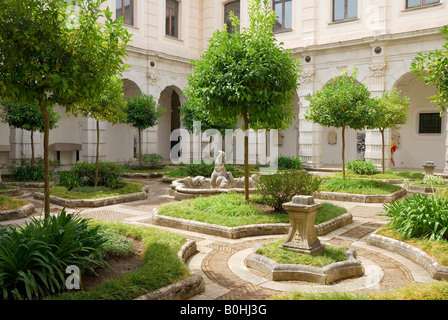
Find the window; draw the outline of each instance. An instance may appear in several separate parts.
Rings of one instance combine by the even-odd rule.
[[[357,18],[358,16],[358,1],[356,0],[333,0],[333,20],[334,22],[339,21]]]
[[[407,0],[406,3],[406,7],[407,9],[414,8],[423,7],[427,5],[435,4],[436,3],[440,3],[440,0]]]
[[[236,17],[240,18],[240,1],[233,1],[229,3],[227,3],[224,7],[224,21],[227,26],[227,29],[229,33],[233,33],[234,32],[233,28],[232,23],[230,20],[230,12],[233,12]],[[239,25],[238,28],[239,30]]]
[[[420,113],[419,116],[419,133],[422,134],[441,134],[442,132],[442,118],[440,113]]]
[[[276,15],[276,22],[274,25],[274,32],[275,32],[292,29],[292,0],[274,0],[273,3],[273,10],[275,11]]]
[[[177,1],[173,0],[166,0],[166,35],[169,36],[177,38],[179,37],[179,4]]]
[[[134,0],[116,0],[116,18],[123,17],[123,20],[124,24],[130,25],[134,25]]]

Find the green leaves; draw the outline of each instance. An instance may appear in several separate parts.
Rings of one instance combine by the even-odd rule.
[[[414,73],[417,76],[424,82],[426,86],[434,85],[437,89],[436,95],[432,97],[433,101],[442,112],[446,112],[448,105],[448,72],[447,74],[448,66],[448,36],[443,39],[447,40],[442,50],[436,50],[425,54],[421,53],[417,56],[411,65],[411,69]],[[448,35],[448,26],[446,26],[440,31]]]
[[[162,116],[165,111],[162,107],[157,107],[153,96],[140,94],[135,97],[126,99],[127,105],[125,109],[126,118],[125,122],[136,128],[143,130],[157,125],[158,119]]]
[[[383,129],[399,130],[401,125],[405,124],[407,121],[409,113],[409,98],[405,97],[401,97],[401,93],[398,89],[394,89],[390,92],[384,92],[382,97],[376,100],[377,102],[377,114],[375,120],[369,128],[378,129]]]

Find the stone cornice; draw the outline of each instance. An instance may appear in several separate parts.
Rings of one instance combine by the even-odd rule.
[[[182,63],[189,64],[195,60],[178,56],[177,56],[161,52],[130,46],[127,50],[128,53],[134,53],[143,55],[156,58],[161,58],[167,60],[178,62]]]

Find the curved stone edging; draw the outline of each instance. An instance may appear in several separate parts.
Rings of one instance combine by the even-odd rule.
[[[121,175],[125,178],[138,179],[144,178],[142,179],[151,178],[161,178],[166,173],[162,172],[157,172],[139,173],[134,173],[126,172]]]
[[[442,266],[434,259],[427,254],[422,250],[413,246],[398,240],[393,239],[375,234],[370,234],[367,239],[367,244],[381,248],[401,255],[406,258],[410,259],[422,267],[430,274],[433,279],[440,280],[448,280],[448,266]]]
[[[407,194],[407,189],[401,189],[391,194],[385,195],[371,195],[351,194],[347,193],[325,192],[319,192],[314,194],[315,199],[324,200],[343,201],[348,202],[371,203],[389,203],[397,200],[403,197]]]
[[[146,295],[140,296],[134,300],[186,300],[192,297],[205,291],[205,283],[204,279],[200,275],[193,273],[190,277],[170,285],[157,290]],[[178,253],[178,257],[185,262],[190,257],[197,251],[197,246],[195,241],[190,240],[181,247]]]
[[[0,221],[4,221],[20,219],[27,217],[35,211],[35,205],[31,203],[28,204],[18,209],[13,210],[1,211],[0,212]]]
[[[42,182],[5,182],[4,184],[11,186],[16,186],[22,188],[44,188],[44,183]],[[55,184],[54,182],[50,182],[50,187],[54,186]]]
[[[12,197],[16,196],[20,196],[23,195],[23,191],[21,189],[17,188],[18,189],[9,189],[0,191],[0,195],[10,196]]]
[[[304,265],[294,264],[280,264],[264,256],[254,253],[253,253],[246,257],[245,262],[247,266],[263,273],[272,281],[303,281],[322,284],[328,284],[336,281],[353,277],[359,277],[363,276],[365,271],[360,261],[356,260],[356,253],[354,249],[349,249],[346,254],[348,260],[334,263],[331,264],[322,268]]]
[[[145,190],[141,192],[123,195],[105,198],[99,199],[66,199],[50,195],[50,202],[54,204],[69,208],[76,208],[81,207],[94,208],[118,204],[135,201],[144,200],[147,198],[146,188],[142,188]],[[44,194],[40,192],[34,193],[34,198],[38,200],[44,200]]]
[[[414,185],[409,185],[405,187],[407,191],[412,192],[418,192],[429,193],[433,193],[438,190],[440,189],[444,189],[448,188],[448,184],[446,188],[438,187],[429,187]]]
[[[233,239],[237,239],[246,237],[266,235],[270,235],[287,234],[290,226],[289,223],[267,224],[259,224],[234,227],[228,227],[190,220],[171,217],[158,214],[156,209],[152,218],[152,223],[156,225],[184,230],[217,236]],[[315,225],[317,235],[321,236],[335,230],[352,222],[353,216],[349,213],[347,213],[329,221],[316,226]]]

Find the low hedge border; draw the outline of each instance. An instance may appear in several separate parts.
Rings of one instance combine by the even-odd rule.
[[[427,254],[422,250],[413,246],[398,240],[393,239],[383,236],[378,235],[374,233],[368,236],[367,240],[367,244],[373,246],[377,247],[402,255],[402,256],[411,260],[425,269],[430,274],[433,279],[438,280],[448,280],[448,266],[442,266],[434,259]]]
[[[34,213],[35,209],[35,205],[30,203],[18,209],[13,210],[1,211],[0,212],[0,221],[6,221],[20,219],[24,218]]]
[[[285,223],[271,224],[248,225],[244,226],[232,227],[221,226],[202,222],[159,215],[156,209],[152,217],[152,223],[155,225],[179,229],[233,239],[237,239],[255,236],[270,235],[287,234],[289,231],[290,225]],[[349,212],[342,215],[331,220],[315,226],[317,235],[320,236],[324,235],[341,227],[351,223],[353,220],[353,216]]]
[[[186,300],[192,298],[192,297],[205,291],[205,282],[201,275],[196,274],[192,274],[190,277],[168,286],[157,290],[146,295],[140,296],[134,300]],[[182,246],[178,253],[179,258],[186,262],[188,259],[190,257],[197,252],[197,246],[195,241],[190,240]]]
[[[369,203],[389,203],[397,200],[407,195],[407,189],[402,189],[387,195],[366,195],[345,193],[329,192],[318,192],[314,194],[315,199],[325,200],[340,201],[350,202]]]

